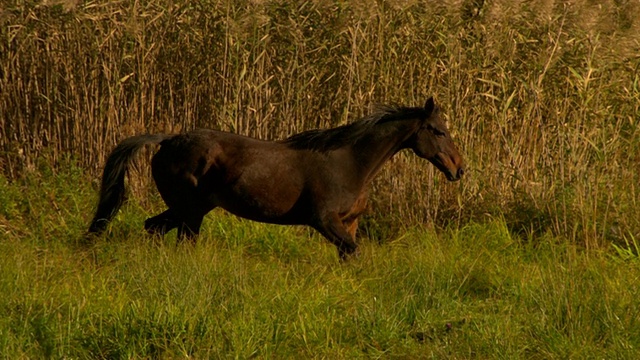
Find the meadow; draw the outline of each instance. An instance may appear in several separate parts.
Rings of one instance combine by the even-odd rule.
[[[425,1],[126,1],[7,1],[0,3],[0,295],[0,358],[222,358],[640,358],[639,283],[640,215],[640,4],[634,1],[475,0]],[[469,166],[463,181],[449,184],[434,167],[410,153],[401,153],[386,165],[371,189],[371,205],[361,224],[362,257],[340,264],[333,247],[310,229],[256,224],[216,211],[207,217],[198,245],[176,244],[174,233],[165,240],[149,239],[142,231],[143,219],[163,208],[150,180],[148,162],[152,150],[143,154],[129,178],[130,200],[104,236],[88,243],[82,238],[94,210],[102,167],[109,151],[125,137],[144,132],[179,132],[202,126],[268,139],[279,139],[307,129],[339,126],[368,114],[376,104],[421,105],[431,94],[442,107],[453,136]]]
[[[41,176],[13,184],[1,183],[0,300],[0,357],[9,359],[64,358],[102,359],[247,358],[417,358],[632,359],[640,356],[640,260],[635,249],[587,250],[550,234],[528,241],[512,234],[503,218],[435,230],[423,227],[410,226],[380,242],[366,237],[361,240],[362,254],[348,263],[339,262],[335,247],[307,228],[267,225],[245,221],[215,210],[205,221],[201,239],[195,246],[175,243],[175,232],[163,240],[149,238],[141,227],[144,218],[161,207],[158,197],[151,197],[145,207],[131,201],[115,220],[108,235],[88,244],[83,239],[88,214],[93,210],[94,189],[83,169],[70,165],[64,175],[41,169]]]

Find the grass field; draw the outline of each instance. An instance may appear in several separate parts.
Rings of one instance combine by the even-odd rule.
[[[141,222],[159,207],[157,199],[147,201],[144,209],[138,201],[129,203],[114,222],[109,235],[88,246],[81,239],[93,209],[94,192],[90,180],[79,167],[67,166],[71,169],[57,175],[43,169],[42,176],[10,184],[1,177],[0,185],[0,353],[2,358],[230,358],[523,358],[630,359],[640,357],[640,259],[636,253],[613,247],[587,251],[551,234],[532,239],[512,235],[501,218],[437,231],[412,226],[386,239],[362,238],[363,255],[345,264],[340,264],[334,247],[313,232],[303,228],[273,226],[240,220],[217,211],[206,219],[201,240],[195,247],[175,242],[175,232],[162,242],[145,237]]]
[[[628,0],[496,0],[286,1],[174,0],[141,1],[9,0],[0,3],[0,358],[346,358],[487,358],[640,359],[640,125],[640,2]],[[198,127],[214,128],[267,139],[282,138],[306,129],[339,126],[367,114],[375,103],[420,106],[432,94],[440,105],[469,168],[463,180],[451,185],[429,163],[403,152],[387,164],[371,188],[371,205],[361,224],[362,257],[341,265],[334,247],[308,228],[264,226],[214,211],[205,221],[202,238],[195,247],[175,243],[175,233],[164,240],[146,238],[141,227],[145,218],[163,209],[150,181],[146,152],[128,180],[131,199],[112,224],[107,235],[89,244],[82,241],[97,199],[100,172],[109,151],[125,137],[144,132],[179,132]]]

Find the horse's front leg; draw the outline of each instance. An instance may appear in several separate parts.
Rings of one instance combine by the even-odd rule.
[[[348,213],[345,217],[343,217],[342,221],[347,231],[351,236],[352,239],[355,243],[357,228],[358,230],[358,219],[361,214],[365,211],[367,203],[367,193],[363,192],[356,201]]]
[[[350,235],[354,243],[356,239],[356,235],[358,227],[358,218],[354,218],[343,221],[343,223],[347,231]]]
[[[338,215],[337,213],[331,213],[323,218],[320,223],[312,226],[337,247],[341,261],[345,261],[348,257],[357,252],[357,245],[354,240],[354,238]]]

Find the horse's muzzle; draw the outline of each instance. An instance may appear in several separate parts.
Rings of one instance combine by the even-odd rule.
[[[459,157],[455,158],[447,156],[448,155],[442,153],[438,153],[437,155],[431,158],[427,159],[438,168],[445,176],[449,181],[458,181],[464,175],[465,171],[465,167],[463,161]]]
[[[463,168],[459,168],[456,173],[454,177],[451,179],[449,180],[453,181],[457,181],[461,179],[461,178],[464,174],[465,170]]]
[[[451,172],[449,171],[445,172],[445,174],[448,180],[451,181],[456,181],[460,180],[463,175],[464,175],[465,171],[463,167],[459,167],[455,172]]]

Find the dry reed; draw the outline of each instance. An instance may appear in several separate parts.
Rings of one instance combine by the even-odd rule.
[[[268,139],[278,139],[306,129],[339,125],[364,115],[374,103],[421,104],[428,95],[435,95],[450,120],[451,128],[468,161],[470,173],[460,184],[450,185],[434,169],[407,153],[397,157],[374,185],[373,208],[385,226],[404,218],[404,223],[437,223],[462,222],[487,216],[504,216],[512,228],[527,235],[551,231],[590,248],[640,234],[639,179],[640,45],[640,5],[632,1],[525,1],[507,0],[332,2],[318,0],[293,3],[282,1],[11,1],[0,4],[0,170],[10,179],[35,170],[38,159],[45,159],[55,166],[70,156],[97,176],[108,151],[122,138],[141,132],[176,132],[198,127],[216,128]],[[385,219],[380,214],[396,214]]]

